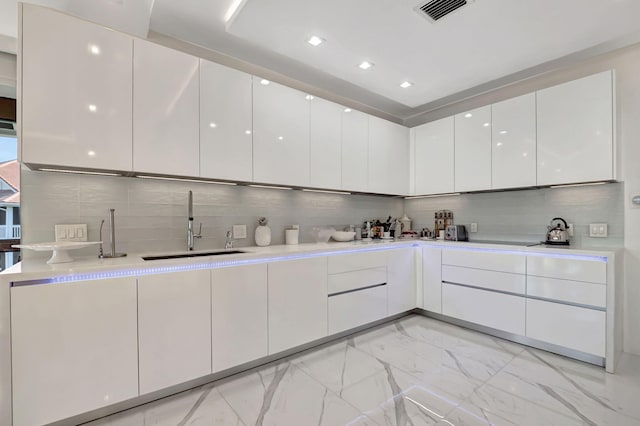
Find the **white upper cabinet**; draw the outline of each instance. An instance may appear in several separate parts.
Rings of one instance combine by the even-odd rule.
[[[402,195],[408,195],[409,189],[409,129],[405,127],[377,117],[371,116],[369,120],[368,172],[368,192]]]
[[[199,59],[175,50],[136,39],[134,43],[133,132],[133,171],[174,175],[199,176]]]
[[[536,185],[536,104],[534,92],[525,95],[500,102],[492,105],[492,188],[496,189],[520,187],[530,187]]]
[[[486,190],[491,188],[491,105],[483,107],[455,115],[455,192]]]
[[[446,193],[454,193],[454,117],[448,117],[443,119],[421,125],[413,129],[415,146],[414,162],[415,178],[415,194],[420,195]]]
[[[22,73],[21,94],[22,110],[21,129],[22,161],[26,163],[130,171],[132,167],[131,151],[132,135],[131,99],[132,83],[132,37],[45,8],[24,4],[22,26]]]
[[[369,115],[362,112],[346,108],[343,110],[342,127],[342,189],[347,190],[364,192],[368,191],[368,147]]]
[[[310,186],[321,188],[341,189],[342,178],[341,140],[342,128],[342,118],[344,107],[329,101],[315,97],[310,103],[310,154],[309,158],[310,170]]]
[[[309,109],[310,100],[305,93],[253,76],[253,101],[254,133],[253,137],[254,169],[253,178],[255,182],[300,186],[309,186]]]
[[[248,74],[205,60],[200,61],[200,177],[251,182],[253,173],[252,132],[252,77]]]
[[[537,92],[537,185],[544,185],[594,181],[614,179],[613,97],[613,71],[607,71],[545,89]]]

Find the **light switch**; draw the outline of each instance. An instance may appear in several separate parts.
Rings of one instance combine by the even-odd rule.
[[[471,223],[470,226],[470,232],[474,233],[478,232],[478,224],[476,223]]]
[[[605,223],[595,223],[589,225],[589,235],[590,237],[599,238],[606,238],[608,235],[608,225]]]
[[[87,224],[65,224],[61,225],[55,225],[55,242],[64,241],[69,241],[82,242],[87,241]]]

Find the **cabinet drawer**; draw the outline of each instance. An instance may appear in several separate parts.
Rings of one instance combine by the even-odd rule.
[[[442,313],[448,316],[497,329],[520,335],[525,335],[525,299],[522,297],[509,295],[443,283],[442,288]]]
[[[521,294],[525,294],[526,280],[526,275],[501,272],[473,269],[461,267],[442,265],[442,281],[452,283],[468,285],[506,292]]]
[[[329,335],[343,331],[381,319],[386,316],[387,308],[387,285],[377,287],[334,296],[328,298],[328,333]]]
[[[529,256],[527,259],[527,274],[537,276],[588,282],[606,284],[607,278],[606,263],[601,261],[590,260],[565,259],[552,257],[534,256]]]
[[[383,251],[376,251],[372,252],[356,253],[328,257],[328,273],[331,274],[339,273],[386,266],[386,260],[387,254]]]
[[[442,255],[442,261],[443,265],[459,266],[463,267],[521,274],[526,274],[526,257],[522,255],[493,252],[489,252],[466,250],[443,250]]]
[[[603,357],[605,353],[605,312],[601,311],[549,302],[527,299],[526,326],[526,336],[531,338]]]
[[[597,284],[566,280],[529,276],[527,279],[527,295],[567,302],[606,308],[606,286],[601,284]]]
[[[385,283],[387,282],[387,271],[386,267],[380,267],[336,274],[328,275],[328,294],[332,294]]]

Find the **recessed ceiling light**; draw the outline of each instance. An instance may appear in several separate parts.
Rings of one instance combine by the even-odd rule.
[[[96,105],[92,104],[91,103],[88,107],[89,111],[92,112],[96,112],[97,108]]]
[[[405,88],[411,87],[413,84],[408,81],[404,81],[404,82],[400,84],[400,87]]]
[[[498,133],[502,135],[509,133],[505,130],[503,130]]]
[[[324,39],[314,35],[315,36],[312,36],[306,41],[314,47],[317,46],[324,42]]]
[[[99,46],[93,44],[89,46],[89,48],[90,52],[95,55],[99,55],[100,54],[100,50]]]
[[[465,118],[469,118],[473,116],[472,115],[471,113],[468,113],[464,115]]]
[[[306,95],[305,99],[306,98],[308,100],[312,100],[315,98],[311,95]]]
[[[349,108],[345,108],[344,111],[345,112],[347,113],[352,111],[353,110]]]
[[[218,127],[217,126],[217,124],[212,122],[210,124],[209,122],[209,127],[214,128]]]
[[[92,150],[89,150],[87,154],[92,157],[96,155],[96,152]]]
[[[495,146],[499,147],[503,145],[503,143],[501,142],[499,142],[495,144],[497,145]]]
[[[278,140],[282,141],[284,138],[283,136],[278,136]]]
[[[484,123],[483,126],[485,127],[489,127],[490,125],[490,123],[486,122],[488,123]]]
[[[251,130],[247,130],[246,129],[245,134],[250,135],[252,133]]]
[[[270,84],[270,81],[266,79],[262,79],[260,83],[263,85],[267,85]]]
[[[374,64],[367,61],[363,61],[359,66],[361,69],[366,70],[372,67]]]

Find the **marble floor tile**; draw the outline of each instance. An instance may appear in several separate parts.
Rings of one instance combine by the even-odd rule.
[[[225,399],[247,425],[304,425],[308,424],[319,425],[375,424],[355,408],[292,363],[286,362],[273,367],[256,371],[216,387]]]
[[[293,425],[437,425],[441,426],[536,425],[590,425],[640,426],[640,357],[623,354],[616,374],[609,374],[602,368],[506,341],[418,315],[411,315],[262,367],[232,376],[222,380],[89,423],[93,426],[108,426]]]

